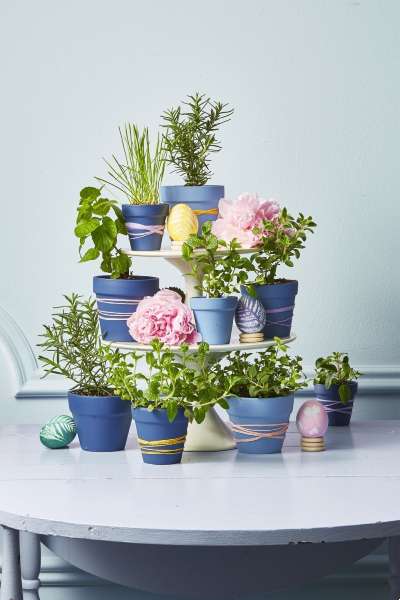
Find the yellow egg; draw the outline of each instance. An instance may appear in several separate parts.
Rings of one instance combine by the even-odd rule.
[[[198,232],[198,220],[192,209],[187,205],[183,203],[180,203],[173,206],[169,213],[167,224],[167,231],[172,241],[186,241],[190,235]]]

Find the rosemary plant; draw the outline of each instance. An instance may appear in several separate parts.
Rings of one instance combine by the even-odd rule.
[[[221,147],[220,143],[216,136],[217,129],[229,120],[233,113],[233,109],[226,108],[228,105],[218,101],[213,101],[203,94],[188,95],[188,100],[182,103],[184,108],[179,106],[165,111],[162,116],[164,122],[162,126],[166,129],[163,139],[163,147],[166,153],[166,161],[175,167],[174,171],[182,175],[187,186],[198,186],[205,185],[212,175],[210,168],[210,154],[220,151]]]
[[[98,315],[94,300],[90,299],[85,300],[73,292],[70,296],[65,295],[66,304],[54,308],[52,325],[44,325],[44,331],[40,337],[44,339],[39,345],[48,355],[40,355],[39,359],[43,365],[46,376],[50,374],[56,374],[64,376],[76,384],[71,390],[81,395],[94,396],[108,396],[112,393],[108,381],[108,362],[100,347],[100,341]]]
[[[108,179],[97,177],[97,180],[123,193],[131,204],[159,204],[159,189],[165,172],[165,154],[159,134],[152,154],[148,127],[144,128],[142,134],[135,124],[127,123],[119,131],[123,153],[123,159],[119,159],[113,154],[111,161],[105,160],[108,170]]]

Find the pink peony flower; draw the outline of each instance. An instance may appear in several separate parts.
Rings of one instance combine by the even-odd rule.
[[[195,328],[192,313],[188,307],[182,303],[180,295],[171,290],[161,290],[153,296],[143,298],[139,303],[136,312],[131,315],[127,321],[128,326],[130,333],[134,339],[141,343],[147,344],[156,338],[170,346],[180,345],[183,343],[193,344],[199,341],[200,337]]]
[[[260,198],[257,194],[243,193],[233,202],[224,198],[219,201],[219,217],[212,225],[212,232],[220,239],[229,242],[236,238],[242,247],[253,247],[258,245],[264,233],[256,235],[252,232],[254,227],[261,227],[264,220],[275,220],[279,214],[280,210],[279,204],[273,199],[268,200]]]

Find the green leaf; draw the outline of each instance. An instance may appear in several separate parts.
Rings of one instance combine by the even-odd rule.
[[[96,202],[94,203],[92,209],[95,214],[102,216],[106,216],[109,211],[111,207],[111,203],[108,199],[101,198]]]
[[[96,218],[92,218],[89,220],[80,222],[75,228],[75,235],[79,238],[84,238],[91,234],[95,231],[100,227],[100,220]]]
[[[340,399],[343,404],[347,404],[351,398],[351,393],[350,386],[346,383],[342,383],[339,387],[338,392],[339,390],[339,395]]]
[[[104,217],[103,220],[102,225],[94,230],[92,233],[92,238],[95,245],[101,252],[106,252],[110,250],[115,246],[117,238],[117,229],[115,224],[113,220],[108,217]]]
[[[100,256],[100,251],[96,248],[89,248],[82,257],[80,261],[81,263],[96,259]]]
[[[174,402],[175,403],[170,403],[167,407],[167,412],[168,420],[172,423],[175,419],[178,412],[178,407],[176,403]]]
[[[101,190],[97,188],[88,186],[84,188],[80,191],[80,195],[81,199],[87,199],[94,200],[100,196],[101,194]]]
[[[111,264],[112,278],[119,278],[120,276],[128,274],[130,268],[131,262],[129,256],[121,253],[111,258]]]

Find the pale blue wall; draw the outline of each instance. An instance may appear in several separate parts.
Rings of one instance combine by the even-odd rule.
[[[277,197],[292,210],[312,213],[320,225],[294,274],[301,281],[294,322],[299,339],[295,349],[304,355],[307,366],[320,353],[338,349],[348,350],[358,365],[399,365],[400,281],[398,274],[400,197],[399,168],[400,45],[398,39],[399,1],[250,0],[246,2],[203,0],[201,4],[178,0],[155,2],[89,0],[64,2],[17,0],[0,6],[2,70],[2,111],[1,147],[3,214],[0,241],[3,259],[1,304],[20,322],[33,344],[41,325],[64,291],[89,292],[94,265],[78,266],[72,232],[77,192],[103,169],[101,158],[118,149],[117,126],[127,118],[156,127],[161,109],[179,101],[186,93],[199,89],[236,106],[235,118],[223,131],[224,151],[215,158],[215,182],[225,182],[229,196],[248,189]],[[160,273],[163,285],[179,283],[179,277],[165,265],[138,260],[137,270]]]

